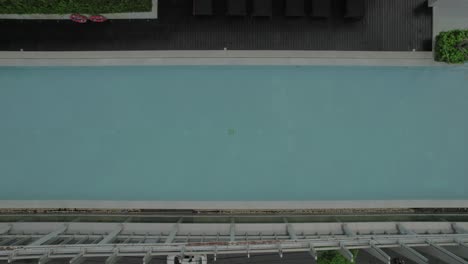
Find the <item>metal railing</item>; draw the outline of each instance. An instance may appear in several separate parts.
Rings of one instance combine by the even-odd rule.
[[[259,253],[274,253],[280,256],[292,252],[308,252],[316,259],[319,251],[338,250],[344,257],[352,259],[351,249],[363,249],[384,263],[390,263],[390,257],[385,251],[390,250],[413,260],[417,263],[428,263],[427,254],[451,263],[468,264],[463,258],[468,258],[468,223],[462,222],[363,222],[341,223],[291,223],[285,219],[284,223],[237,223],[233,220],[227,223],[184,223],[184,219],[180,218],[174,223],[105,223],[63,222],[17,222],[0,224],[0,260],[14,261],[24,259],[36,259],[43,264],[54,259],[67,259],[72,264],[80,263],[88,258],[102,257],[107,259],[106,263],[112,263],[121,257],[141,257],[145,264],[154,256],[179,255],[196,255],[203,254],[216,256],[224,254],[244,254],[248,256]]]

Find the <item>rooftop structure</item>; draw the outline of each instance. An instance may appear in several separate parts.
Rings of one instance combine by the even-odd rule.
[[[188,217],[188,223],[183,216],[172,223],[159,217],[160,222],[143,223],[133,222],[114,223],[98,222],[82,222],[78,219],[71,222],[16,222],[0,224],[0,260],[18,263],[29,260],[45,263],[53,261],[64,261],[61,263],[87,263],[92,260],[104,263],[113,263],[138,258],[144,263],[155,261],[159,263],[168,256],[208,256],[210,262],[218,259],[222,262],[226,256],[240,256],[247,257],[266,254],[275,255],[279,258],[292,253],[307,252],[311,263],[323,250],[337,250],[348,259],[354,259],[350,250],[358,249],[373,257],[375,262],[388,264],[394,255],[407,259],[412,263],[437,263],[430,259],[440,259],[445,263],[466,264],[468,255],[468,224],[464,222],[349,222],[343,223],[302,221],[289,222],[287,218],[279,218],[282,222],[265,223],[269,218],[230,217],[226,223],[224,217]]]

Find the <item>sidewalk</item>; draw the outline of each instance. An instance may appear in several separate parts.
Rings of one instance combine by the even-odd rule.
[[[271,51],[211,50],[204,51],[190,50],[182,51],[103,51],[81,52],[0,52],[0,66],[107,66],[130,65],[329,65],[334,66],[338,65],[361,66],[434,66],[445,65],[434,61],[431,52],[374,52],[352,51]]]

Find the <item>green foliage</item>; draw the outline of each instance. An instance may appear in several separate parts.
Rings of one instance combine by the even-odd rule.
[[[349,261],[344,257],[337,251],[325,251],[320,254],[318,258],[317,264],[350,264],[353,263]],[[352,251],[355,261],[358,252],[357,250],[353,251]]]
[[[111,13],[134,12],[142,12],[151,11],[152,5],[152,0],[0,0],[0,14],[62,14],[73,13],[94,14]]]
[[[451,30],[453,31],[442,32],[436,37],[435,54],[435,58],[437,61],[441,61],[449,63],[462,63],[468,60],[468,49],[466,45],[462,46],[462,42],[468,41],[468,30]]]

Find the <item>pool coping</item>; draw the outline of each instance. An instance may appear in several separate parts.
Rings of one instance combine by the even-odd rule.
[[[112,209],[133,209],[188,210],[221,210],[287,210],[316,209],[366,209],[389,208],[468,208],[468,200],[339,200],[333,201],[329,200],[323,201],[119,201],[97,200],[0,200],[0,209],[28,209],[51,208]]]
[[[447,64],[434,61],[432,52],[405,52],[363,51],[318,51],[264,50],[167,50],[163,51],[68,51],[64,52],[58,51],[35,52],[27,51],[0,51],[0,66],[105,66],[170,65],[304,65],[341,66],[404,66],[408,67],[427,66],[443,66]]]

